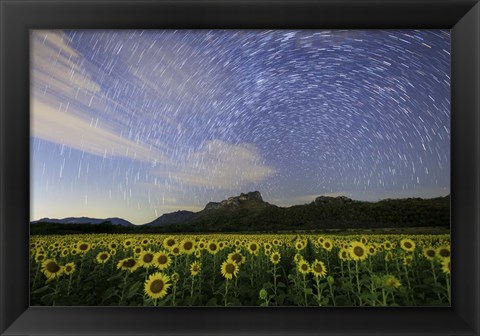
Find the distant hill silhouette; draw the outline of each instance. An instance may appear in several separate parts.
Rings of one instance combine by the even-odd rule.
[[[182,210],[171,213],[164,214],[152,222],[137,226],[130,224],[122,227],[106,220],[101,228],[96,228],[95,233],[101,229],[107,232],[136,232],[140,233],[167,232],[266,232],[341,229],[400,228],[431,227],[443,227],[448,228],[450,224],[450,195],[429,199],[416,198],[394,199],[388,199],[376,202],[356,201],[344,196],[335,197],[319,196],[312,202],[308,204],[285,207],[279,207],[264,201],[259,191],[253,191],[218,202],[209,202],[202,211],[196,212]],[[56,230],[55,224],[64,226],[60,228],[64,233],[68,224],[41,220],[36,222],[35,229],[32,233],[40,233],[44,232],[42,225],[47,229],[47,223],[49,233]],[[93,230],[92,225],[84,221],[74,224],[81,225],[77,230],[89,232]]]

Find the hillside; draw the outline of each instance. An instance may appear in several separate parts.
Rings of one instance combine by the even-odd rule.
[[[54,220],[36,221],[32,233],[53,233],[59,230],[65,233],[72,231],[81,232],[136,232],[140,233],[165,232],[266,232],[319,230],[334,229],[338,230],[355,229],[441,227],[448,228],[450,224],[450,196],[427,199],[416,198],[396,199],[388,199],[377,202],[367,202],[353,200],[344,196],[334,197],[319,196],[312,202],[308,204],[285,207],[279,207],[264,201],[259,191],[255,191],[226,199],[220,202],[210,202],[200,212],[178,211],[163,215],[151,222],[143,225],[113,225],[116,223],[105,220],[100,228],[95,228],[86,220],[79,221],[71,220],[59,223]]]

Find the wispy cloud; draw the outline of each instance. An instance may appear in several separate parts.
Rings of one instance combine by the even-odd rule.
[[[154,171],[154,174],[167,178],[180,184],[192,186],[217,188],[224,189],[238,189],[250,183],[259,182],[275,174],[275,170],[264,163],[258,150],[254,145],[248,144],[232,144],[217,140],[212,140],[205,143],[201,149],[189,155],[184,162],[173,169],[158,169]]]
[[[143,145],[124,138],[112,131],[100,125],[96,125],[72,113],[68,113],[43,102],[35,98],[31,103],[31,110],[32,114],[31,125],[31,132],[32,136],[55,143],[60,144],[82,151],[92,154],[108,158],[115,157],[122,157],[145,162],[161,161],[165,162],[167,160],[163,154],[154,148]]]
[[[66,36],[61,31],[35,31],[32,35],[32,86],[36,89],[31,92],[31,136],[92,154],[107,158],[120,157],[147,162],[169,162],[164,153],[165,147],[151,145],[131,140],[123,136],[114,120],[107,121],[99,118],[106,109],[106,104],[113,104],[118,108],[117,104],[103,94],[100,86],[89,74],[88,67],[96,67],[89,63],[76,51],[70,47]]]

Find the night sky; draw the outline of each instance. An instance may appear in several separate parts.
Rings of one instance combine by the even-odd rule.
[[[31,219],[87,216],[100,218],[121,217],[137,224],[149,222],[162,214],[179,210],[200,211],[208,201],[216,201],[257,189],[266,201],[281,206],[308,203],[320,195],[344,195],[354,199],[373,201],[386,198],[422,197],[427,198],[447,195],[450,191],[450,32],[442,30],[371,30],[267,31],[239,30],[89,31],[34,31],[31,36]]]

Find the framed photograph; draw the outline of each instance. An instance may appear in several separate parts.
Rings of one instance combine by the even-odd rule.
[[[479,279],[478,165],[480,5],[475,1],[384,2],[213,2],[115,1],[2,2],[1,191],[1,335],[46,334],[372,334],[455,334],[478,335]]]

